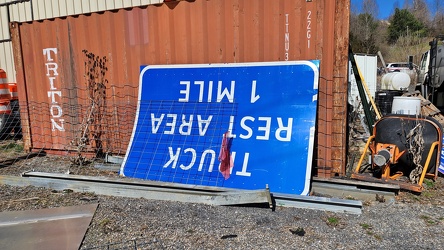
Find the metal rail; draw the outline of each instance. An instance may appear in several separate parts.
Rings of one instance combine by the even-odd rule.
[[[0,184],[16,186],[25,186],[29,185],[33,186],[49,188],[56,190],[62,190],[69,189],[78,192],[93,192],[99,195],[120,196],[124,197],[139,198],[198,203],[217,205],[236,205],[259,204],[266,204],[271,208],[277,206],[281,206],[349,213],[354,214],[361,214],[362,206],[362,202],[358,200],[347,200],[331,198],[270,193],[268,188],[260,190],[244,190],[172,183],[103,177],[95,177],[52,173],[32,172],[22,173],[22,177],[14,176],[0,176]]]

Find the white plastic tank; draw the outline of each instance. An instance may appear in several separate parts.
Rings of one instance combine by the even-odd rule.
[[[392,114],[396,114],[415,115],[420,115],[421,113],[421,99],[416,97],[400,96],[394,96],[393,99],[392,110]]]
[[[381,80],[382,84],[381,88],[388,90],[404,90],[408,88],[410,84],[411,80],[410,75],[404,72],[391,72],[384,75]]]

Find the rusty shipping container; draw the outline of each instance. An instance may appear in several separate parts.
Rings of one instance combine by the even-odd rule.
[[[23,23],[11,23],[11,30],[17,75],[25,144],[27,149],[40,149],[65,152],[97,149],[118,154],[124,153],[130,139],[137,101],[139,69],[141,65],[251,62],[319,59],[321,63],[319,89],[315,165],[319,177],[329,177],[334,174],[344,175],[346,160],[346,110],[349,21],[349,0],[197,0],[175,2],[75,16]]]

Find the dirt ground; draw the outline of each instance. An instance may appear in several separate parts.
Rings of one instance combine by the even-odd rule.
[[[5,175],[20,176],[22,173],[31,171],[51,173],[68,173],[73,175],[96,176],[103,176],[120,178],[118,173],[119,165],[113,164],[105,163],[103,159],[99,159],[88,161],[82,166],[75,164],[79,156],[61,156],[47,155],[43,153],[32,153],[28,154],[23,152],[23,148],[20,141],[3,141],[0,145],[0,159],[0,175]],[[444,204],[444,177],[439,172],[437,180],[429,179],[425,179],[423,184],[424,190],[419,194],[411,192],[407,190],[403,190],[398,194],[397,199],[407,202],[415,202],[433,204]],[[356,164],[361,154],[355,151],[354,156],[354,160]]]

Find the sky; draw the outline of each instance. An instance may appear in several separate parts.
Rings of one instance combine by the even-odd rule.
[[[379,8],[378,19],[385,20],[389,18],[391,14],[393,14],[396,7],[402,9],[404,5],[404,0],[376,0],[377,4]],[[351,0],[351,8],[352,12],[356,12],[359,13],[363,10],[362,9],[363,0]],[[432,7],[431,7],[434,0],[426,0],[429,6],[430,13],[434,13]]]

